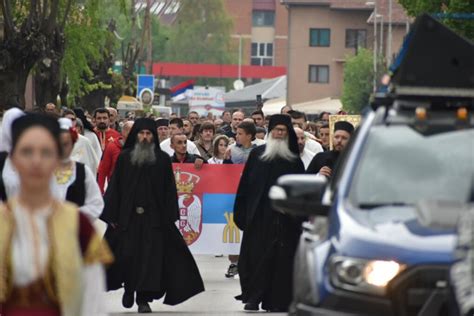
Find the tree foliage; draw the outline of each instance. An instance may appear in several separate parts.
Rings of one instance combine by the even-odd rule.
[[[363,108],[369,104],[369,100],[373,87],[373,79],[374,75],[373,70],[373,53],[366,49],[360,49],[357,55],[347,58],[344,68],[344,80],[342,98],[343,108],[350,113],[359,113]]]
[[[182,6],[177,17],[176,24],[171,32],[167,47],[166,60],[174,62],[227,64],[236,61],[237,53],[232,44],[230,36],[232,28],[232,20],[225,10],[224,4],[222,0],[187,0],[182,2]]]
[[[474,1],[462,0],[399,0],[400,4],[406,9],[409,15],[415,17],[423,13],[474,13]],[[443,21],[454,30],[458,33],[474,41],[474,20],[467,20],[445,19]]]

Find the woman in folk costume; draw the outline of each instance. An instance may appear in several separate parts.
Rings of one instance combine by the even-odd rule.
[[[88,218],[78,210],[76,206],[67,202],[61,202],[53,198],[50,187],[50,179],[59,164],[62,150],[59,137],[60,131],[58,122],[52,118],[39,115],[28,114],[15,120],[12,126],[12,144],[10,158],[18,174],[20,181],[19,193],[0,206],[0,315],[5,316],[57,316],[100,315],[99,298],[104,286],[103,264],[112,262],[112,256],[107,246],[96,233]]]
[[[14,120],[24,115],[23,111],[17,108],[12,108],[5,112],[2,123],[0,135],[0,201],[6,201],[8,197],[18,192],[19,184],[18,176],[12,165],[9,155],[11,148],[11,127]]]
[[[59,119],[60,131],[60,140],[62,148],[62,154],[61,161],[58,168],[54,173],[55,182],[52,191],[55,197],[59,200],[72,202],[79,206],[80,211],[89,217],[89,219],[94,220],[100,216],[104,207],[104,202],[99,188],[94,175],[90,169],[82,163],[71,160],[71,154],[75,144],[78,139],[78,134],[73,125],[71,120],[66,118]]]

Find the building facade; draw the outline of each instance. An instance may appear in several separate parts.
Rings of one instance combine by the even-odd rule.
[[[282,4],[288,11],[288,87],[287,104],[292,104],[327,98],[340,98],[342,94],[344,64],[347,58],[354,55],[361,48],[374,49],[374,26],[373,19],[375,15],[374,4],[377,8],[377,49],[382,51],[386,58],[388,43],[388,0],[376,0],[369,2],[365,0],[282,0]],[[393,0],[392,7],[392,53],[397,52],[406,33],[408,20],[399,4]],[[380,31],[383,24],[383,33]]]
[[[232,37],[235,42],[235,47],[238,48],[241,40],[242,54],[242,65],[267,66],[275,66],[286,67],[288,60],[287,56],[288,50],[287,46],[288,42],[288,12],[284,6],[281,6],[279,0],[225,0],[225,4],[228,14],[232,17],[234,26]]]

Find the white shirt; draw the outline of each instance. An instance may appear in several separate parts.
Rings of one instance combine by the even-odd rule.
[[[305,148],[304,148],[303,152],[300,156],[305,168],[306,171],[307,169],[310,164],[312,160],[316,154]]]
[[[99,160],[102,158],[102,151],[100,143],[98,138],[96,134],[93,132],[89,130],[85,129],[84,132],[84,136],[89,139],[93,148]]]
[[[160,143],[160,149],[166,153],[170,156],[172,156],[174,155],[174,151],[171,147],[171,138],[169,138]],[[187,143],[187,152],[190,154],[192,154],[200,156],[199,150],[198,150],[196,146],[193,142],[188,140]]]
[[[213,157],[211,158],[207,161],[209,165],[210,164],[223,164],[223,161],[225,160],[221,159],[214,157]]]
[[[94,176],[89,168],[85,165],[85,198],[84,205],[78,209],[82,212],[88,216],[92,221],[98,218],[102,212],[104,207],[104,202],[99,188]],[[52,193],[55,198],[62,201],[66,199],[67,192],[69,187],[73,184],[76,179],[76,164],[74,163],[73,171],[72,175],[67,182],[63,184],[58,184],[55,180],[52,189]]]
[[[42,278],[48,262],[51,241],[49,237],[48,224],[49,217],[52,213],[52,208],[48,207],[30,212],[16,202],[12,210],[15,222],[15,229],[12,238],[12,242],[13,284],[19,287],[26,286]],[[82,291],[84,295],[82,298],[82,306],[80,314],[75,310],[68,311],[63,309],[62,315],[79,315],[84,316],[95,315],[104,315],[101,299],[102,295],[105,290],[105,274],[102,264],[94,264],[82,267]],[[37,254],[37,258],[31,257]],[[36,262],[40,264],[36,268]]]
[[[318,142],[308,137],[306,138],[305,149],[307,149],[315,154],[317,154],[324,151],[321,144]]]
[[[84,136],[80,135],[78,139],[74,146],[73,150],[71,154],[71,160],[83,163],[84,164],[89,167],[93,174],[97,174],[97,171],[100,160],[92,146],[90,140]]]
[[[261,139],[256,138],[256,139],[252,141],[252,144],[254,144],[258,146],[266,144],[266,141]]]

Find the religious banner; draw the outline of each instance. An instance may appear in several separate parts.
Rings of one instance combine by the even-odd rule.
[[[203,165],[202,169],[196,170],[193,164],[173,164],[178,194],[178,201],[180,212],[180,219],[176,224],[193,254],[239,254],[242,237],[242,233],[235,224],[233,218],[233,207],[238,186],[244,165]]]
[[[359,115],[330,115],[329,118],[329,122],[330,138],[329,136],[330,142],[330,147],[331,151],[333,149],[333,145],[334,127],[335,123],[339,121],[346,121],[350,123],[356,128],[360,125],[361,121],[361,116]]]

